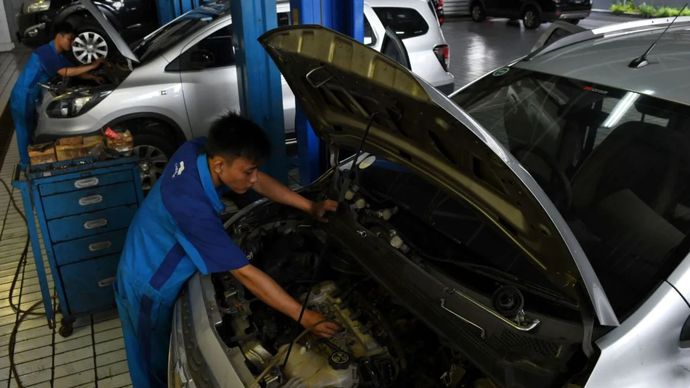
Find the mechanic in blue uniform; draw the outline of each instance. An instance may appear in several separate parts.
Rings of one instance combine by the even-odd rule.
[[[115,289],[117,306],[122,325],[130,374],[135,388],[166,386],[168,350],[173,307],[179,292],[189,278],[197,271],[203,274],[229,271],[255,296],[296,321],[302,307],[269,276],[249,263],[243,252],[231,239],[225,231],[219,215],[225,209],[219,197],[228,190],[241,194],[251,189],[274,201],[300,209],[323,221],[326,211],[336,211],[337,203],[330,200],[313,202],[288,188],[274,179],[258,170],[259,164],[269,156],[270,144],[266,135],[256,124],[235,114],[229,114],[220,118],[212,125],[208,138],[197,139],[184,143],[172,157],[161,176],[149,193],[130,225],[118,269]],[[316,311],[305,310],[300,324],[325,338],[331,336],[339,329],[336,324],[324,321],[324,317]]]
[[[36,107],[41,96],[41,90],[38,84],[49,80],[59,74],[64,77],[77,76],[87,79],[91,79],[99,83],[103,81],[101,77],[87,73],[97,68],[103,63],[104,59],[99,59],[87,65],[75,66],[62,54],[71,50],[75,34],[74,28],[69,23],[63,22],[55,25],[54,30],[56,34],[52,41],[36,49],[32,54],[12,89],[10,106],[15,128],[21,163],[28,166],[29,160],[27,147],[31,142],[36,123]]]

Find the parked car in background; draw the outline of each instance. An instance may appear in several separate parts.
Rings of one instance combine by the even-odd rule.
[[[592,5],[592,0],[529,0],[525,1],[521,0],[472,0],[470,3],[470,12],[472,19],[476,22],[481,22],[487,17],[499,17],[513,19],[521,19],[525,28],[530,29],[534,29],[544,22],[549,22],[557,20],[566,20],[571,23],[576,24],[582,19],[588,17],[590,13]]]
[[[17,15],[18,30],[17,36],[20,41],[30,47],[35,47],[46,43],[53,38],[53,24],[66,21],[76,28],[76,36],[73,46],[72,54],[79,63],[89,63],[98,58],[107,57],[113,53],[112,41],[104,32],[103,28],[77,0],[24,0],[20,11]],[[118,30],[125,41],[131,42],[142,37],[158,27],[156,1],[144,0],[94,0],[93,4],[102,12],[110,23]]]
[[[220,115],[230,110],[239,111],[239,94],[233,42],[232,22],[228,2],[208,4],[182,15],[154,32],[130,48],[109,23],[88,1],[83,0],[83,6],[91,10],[124,59],[114,64],[112,68],[101,67],[98,72],[108,80],[103,86],[84,83],[78,79],[69,79],[70,84],[59,78],[49,86],[38,109],[38,120],[35,135],[38,142],[62,136],[88,134],[107,126],[129,128],[133,133],[140,159],[145,188],[149,188],[160,174],[168,159],[180,144],[188,139],[206,135],[211,123]],[[409,58],[412,69],[434,85],[448,92],[452,89],[453,77],[447,70],[448,50],[435,17],[424,0],[371,0],[364,3],[364,10],[370,33],[370,47],[380,51],[385,41],[385,25],[393,29],[410,51]],[[287,84],[283,84],[284,125],[288,133],[293,133],[295,109],[294,97]],[[290,20],[288,2],[279,2],[277,6],[279,24],[287,24]]]
[[[313,199],[342,198],[338,211],[323,224],[296,210],[263,200],[243,209],[224,225],[252,263],[271,275],[295,297],[343,327],[342,332],[328,340],[315,338],[258,300],[228,273],[193,277],[175,305],[168,371],[170,386],[397,387],[662,387],[683,388],[690,386],[690,210],[690,78],[690,50],[685,43],[690,18],[679,18],[640,68],[637,60],[672,22],[670,18],[616,25],[569,35],[479,79],[448,98],[400,66],[337,33],[316,27],[278,29],[261,38],[319,134],[331,146],[333,167],[302,194]],[[362,143],[364,155],[355,155]]]

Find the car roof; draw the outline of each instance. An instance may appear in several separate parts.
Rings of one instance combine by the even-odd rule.
[[[543,52],[527,57],[513,65],[518,68],[565,77],[640,93],[684,104],[690,106],[690,77],[686,77],[690,69],[690,20],[674,25],[663,35],[647,58],[649,64],[640,68],[632,68],[628,66],[630,62],[643,54],[662,33],[668,23],[649,23],[632,29],[616,28],[587,31],[583,33],[582,38],[566,45],[553,44],[550,50],[548,45]]]

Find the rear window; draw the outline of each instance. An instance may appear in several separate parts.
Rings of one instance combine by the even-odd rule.
[[[374,8],[374,10],[381,21],[384,27],[389,27],[402,39],[414,37],[423,35],[427,33],[430,28],[424,19],[416,10],[409,8],[387,7],[381,7],[379,8]]]

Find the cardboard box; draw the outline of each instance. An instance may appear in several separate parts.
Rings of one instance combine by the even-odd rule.
[[[58,161],[62,161],[92,156],[92,152],[100,153],[100,151],[95,149],[103,146],[103,136],[99,134],[100,135],[84,136],[77,136],[58,139],[55,146],[55,150]]]
[[[41,164],[57,162],[57,158],[54,143],[50,142],[51,143],[44,143],[32,145],[28,146],[28,152],[30,160],[30,163],[32,166]]]

